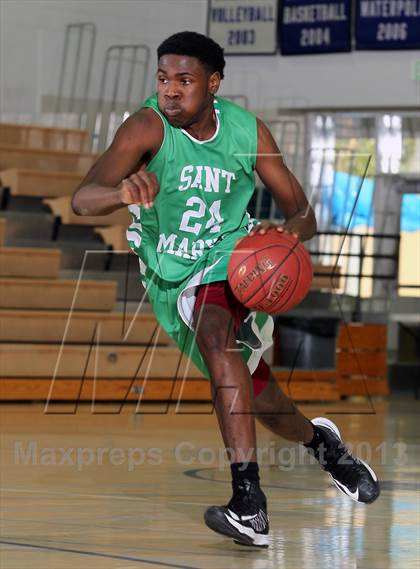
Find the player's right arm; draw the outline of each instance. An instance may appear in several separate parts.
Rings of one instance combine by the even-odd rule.
[[[150,208],[159,189],[158,182],[155,173],[145,171],[146,164],[158,151],[163,141],[164,133],[162,121],[152,109],[142,109],[125,121],[119,128],[111,145],[95,162],[74,193],[72,200],[72,209],[78,215],[106,215],[122,207],[132,204],[138,204]]]

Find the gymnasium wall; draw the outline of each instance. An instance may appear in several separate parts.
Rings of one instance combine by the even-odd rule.
[[[53,95],[57,92],[65,26],[69,23],[88,21],[96,23],[98,33],[95,57],[96,68],[92,80],[91,93],[94,99],[98,95],[100,74],[106,48],[111,44],[140,42],[149,44],[153,52],[160,41],[175,31],[187,29],[205,32],[208,0],[3,0],[0,4],[1,37],[0,82],[0,114],[4,120],[18,114],[27,116],[27,120],[37,119],[42,95]],[[420,83],[412,78],[412,68],[415,61],[420,59],[420,52],[408,51],[392,52],[356,52],[345,54],[289,57],[271,56],[244,56],[228,58],[227,73],[222,92],[233,94],[242,93],[248,96],[251,108],[300,107],[408,107],[417,105],[420,100]],[[153,90],[154,54],[148,81],[148,91]]]

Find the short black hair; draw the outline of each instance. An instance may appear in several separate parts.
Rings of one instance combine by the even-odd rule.
[[[196,57],[202,63],[212,72],[218,72],[223,80],[224,75],[223,71],[225,66],[224,51],[220,45],[210,38],[202,34],[189,31],[183,31],[175,34],[169,37],[160,44],[157,50],[158,59],[167,54],[175,54]]]

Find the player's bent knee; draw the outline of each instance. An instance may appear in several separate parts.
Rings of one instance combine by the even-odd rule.
[[[231,344],[233,340],[229,317],[223,310],[216,306],[207,306],[198,317],[196,315],[196,341],[201,352],[224,352]]]
[[[228,338],[226,330],[224,330],[217,326],[206,325],[205,327],[203,326],[196,334],[196,341],[201,352],[224,352],[229,346]]]

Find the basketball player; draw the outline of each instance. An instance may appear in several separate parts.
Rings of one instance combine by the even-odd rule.
[[[227,506],[212,506],[205,512],[205,523],[212,529],[235,540],[239,544],[267,547],[269,528],[266,499],[260,487],[256,450],[255,417],[272,432],[288,440],[302,443],[312,452],[340,490],[358,502],[371,503],[380,495],[377,478],[369,466],[349,454],[334,423],[324,418],[308,420],[282,392],[261,356],[270,344],[273,325],[269,315],[251,313],[235,299],[227,283],[227,265],[236,241],[250,233],[272,231],[287,232],[304,242],[316,233],[316,221],[301,186],[282,160],[278,147],[265,124],[245,109],[216,96],[225,66],[222,48],[208,37],[192,32],[182,32],[167,38],[158,49],[157,92],[119,128],[111,145],[92,167],[73,196],[73,210],[78,215],[105,215],[128,205],[133,221],[127,232],[129,244],[139,257],[142,278],[154,311],[160,324],[211,381],[216,412],[222,436],[231,461],[233,495]],[[256,225],[245,210],[255,190],[254,170],[271,193],[286,220],[282,225],[274,225],[266,222]]]

